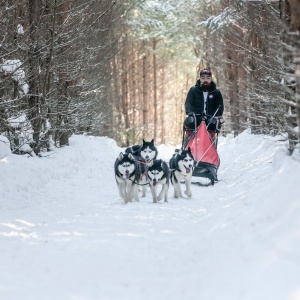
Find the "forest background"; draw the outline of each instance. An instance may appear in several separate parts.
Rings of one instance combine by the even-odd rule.
[[[296,0],[163,0],[0,0],[0,134],[7,136],[12,152],[18,154],[29,153],[34,156],[54,146],[60,147],[68,144],[72,133],[111,137],[122,147],[154,138],[157,144],[181,144],[185,97],[190,87],[195,84],[200,68],[207,67],[212,68],[213,78],[223,95],[225,107],[222,135],[231,132],[236,136],[247,128],[254,134],[282,135],[283,139],[289,139],[289,149],[292,154],[299,140],[300,106],[300,2]]]

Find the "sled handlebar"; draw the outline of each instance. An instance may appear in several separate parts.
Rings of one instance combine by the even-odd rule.
[[[207,114],[206,115],[203,113],[199,113],[189,112],[188,115],[201,116],[204,118],[207,116],[211,117],[215,117],[221,106],[222,105],[219,105],[216,110],[212,116]]]

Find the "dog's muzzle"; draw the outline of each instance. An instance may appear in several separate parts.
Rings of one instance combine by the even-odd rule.
[[[191,172],[191,168],[186,168],[188,167],[184,166],[186,171],[186,173],[190,173]]]
[[[158,182],[157,180],[153,180],[152,183],[153,186],[156,186]]]

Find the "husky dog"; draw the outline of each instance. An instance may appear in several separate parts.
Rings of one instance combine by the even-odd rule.
[[[145,197],[147,188],[146,187],[147,181],[147,176],[148,168],[152,165],[153,161],[157,158],[158,152],[158,151],[154,143],[154,139],[153,139],[149,142],[148,142],[143,139],[143,141],[142,145],[135,145],[126,149],[124,153],[132,153],[133,155],[138,161],[141,166],[142,171],[141,182],[142,187],[143,191],[142,196]]]
[[[153,203],[157,203],[158,200],[160,200],[164,199],[164,202],[168,202],[168,197],[167,197],[169,186],[169,168],[167,164],[167,163],[160,159],[158,160],[154,160],[152,166],[149,167],[148,172],[148,178],[151,191],[153,200]],[[157,185],[162,185],[162,188],[158,196],[157,195]]]
[[[154,143],[154,139],[153,138],[150,142],[146,142],[143,138],[143,142],[142,145],[135,145],[126,149],[125,152],[126,153],[132,153],[134,156],[141,157],[148,163],[150,163],[155,159],[157,158],[158,152],[158,151]]]
[[[117,184],[119,192],[120,197],[126,202],[131,202],[133,198],[138,201],[139,200],[138,196],[138,192],[137,185],[139,183],[141,176],[141,170],[139,165],[134,157],[131,153],[127,154],[120,153],[118,158],[116,160],[114,165],[115,177]]]
[[[183,197],[181,190],[180,181],[184,178],[186,189],[184,193],[189,197],[192,197],[191,188],[191,180],[194,167],[194,158],[189,147],[188,150],[180,150],[173,155],[169,162],[171,174],[170,175],[171,182],[174,188],[174,197],[176,198]]]

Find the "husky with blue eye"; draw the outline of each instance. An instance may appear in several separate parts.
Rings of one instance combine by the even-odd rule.
[[[164,199],[164,202],[168,202],[169,177],[169,168],[167,164],[167,163],[160,159],[158,160],[154,160],[152,165],[149,167],[148,172],[148,178],[153,200],[153,203],[158,203],[156,202]],[[160,192],[157,196],[158,191],[157,190],[159,185],[163,186],[162,187]]]
[[[140,166],[137,161],[131,153],[127,154],[120,153],[119,157],[116,160],[114,165],[115,177],[120,196],[124,201],[125,203],[130,202],[134,199],[137,201],[139,200],[138,193],[138,186],[141,176],[141,170]]]
[[[194,167],[194,159],[190,148],[187,150],[180,150],[174,153],[169,162],[170,170],[170,176],[171,182],[174,188],[174,198],[184,198],[182,194],[181,187],[180,183],[182,179],[184,179],[186,188],[185,193],[189,198],[192,197],[191,187],[191,183],[192,175]]]

